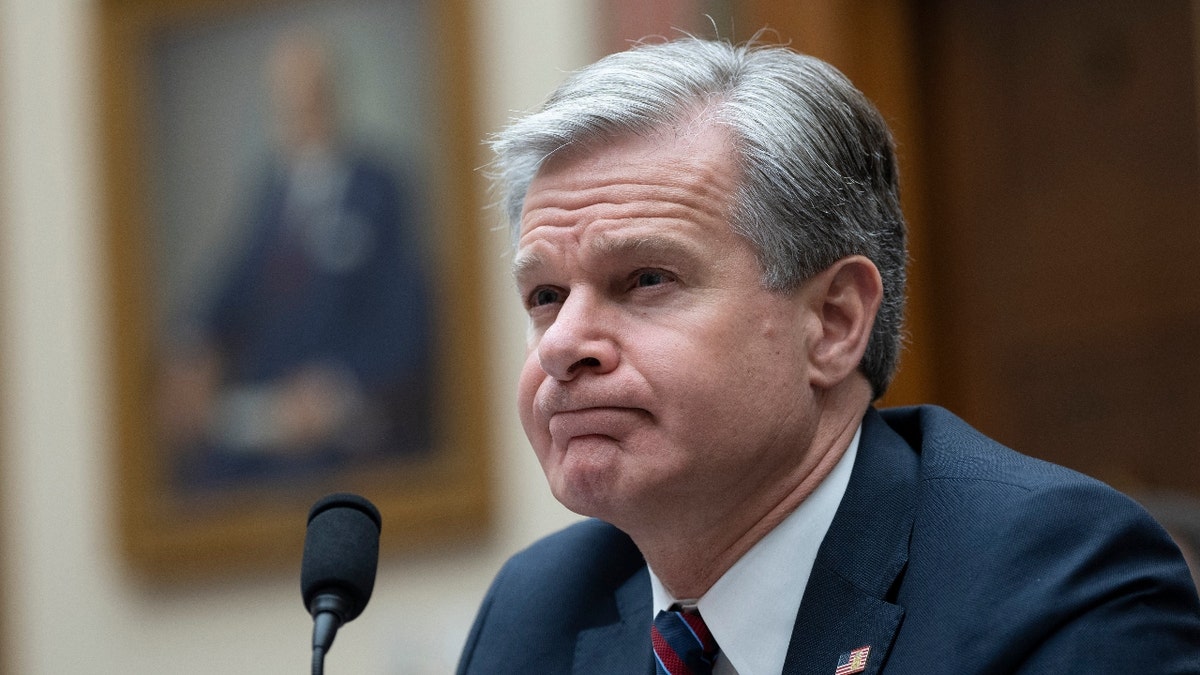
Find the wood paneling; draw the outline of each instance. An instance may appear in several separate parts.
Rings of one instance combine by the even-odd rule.
[[[1045,3],[1032,0],[998,2],[924,1],[920,19],[929,163],[930,206],[939,262],[937,331],[942,337],[939,367],[945,400],[990,434],[1025,451],[1076,467],[1133,491],[1168,488],[1195,492],[1199,486],[1200,392],[1191,384],[1200,371],[1200,277],[1194,266],[1200,255],[1200,142],[1197,135],[1193,4],[1187,0]]]

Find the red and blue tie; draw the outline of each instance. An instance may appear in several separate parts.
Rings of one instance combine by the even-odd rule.
[[[693,609],[679,610],[660,611],[655,619],[651,629],[651,634],[656,663],[656,674],[661,675],[711,675],[719,650],[715,640],[697,611]]]

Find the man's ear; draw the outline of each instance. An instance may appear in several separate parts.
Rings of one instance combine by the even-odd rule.
[[[840,383],[857,370],[868,343],[877,312],[881,304],[883,291],[881,277],[875,265],[865,256],[857,255],[841,259],[805,283],[806,300],[818,327],[814,340],[808,345],[811,383],[818,388],[828,389]]]

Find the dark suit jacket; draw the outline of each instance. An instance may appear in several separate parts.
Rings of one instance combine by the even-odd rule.
[[[1134,502],[1095,480],[1004,448],[935,406],[868,412],[848,489],[818,554],[793,631],[783,673],[833,675],[839,655],[869,644],[868,674],[1001,673],[1200,673],[1200,603],[1181,555],[1166,533]],[[547,673],[652,673],[649,633],[652,600],[646,565],[633,542],[616,528],[598,521],[585,521],[541,541],[509,560],[494,581],[468,638],[458,672],[462,674]]]

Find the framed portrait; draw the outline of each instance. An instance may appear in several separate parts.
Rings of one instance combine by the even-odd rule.
[[[382,551],[466,538],[486,527],[489,499],[476,228],[480,226],[476,193],[479,139],[473,129],[466,0],[105,0],[100,6],[100,80],[104,189],[110,259],[118,497],[122,546],[134,568],[153,579],[170,579],[299,562],[309,505],[329,492],[356,492],[375,502],[383,515]]]

